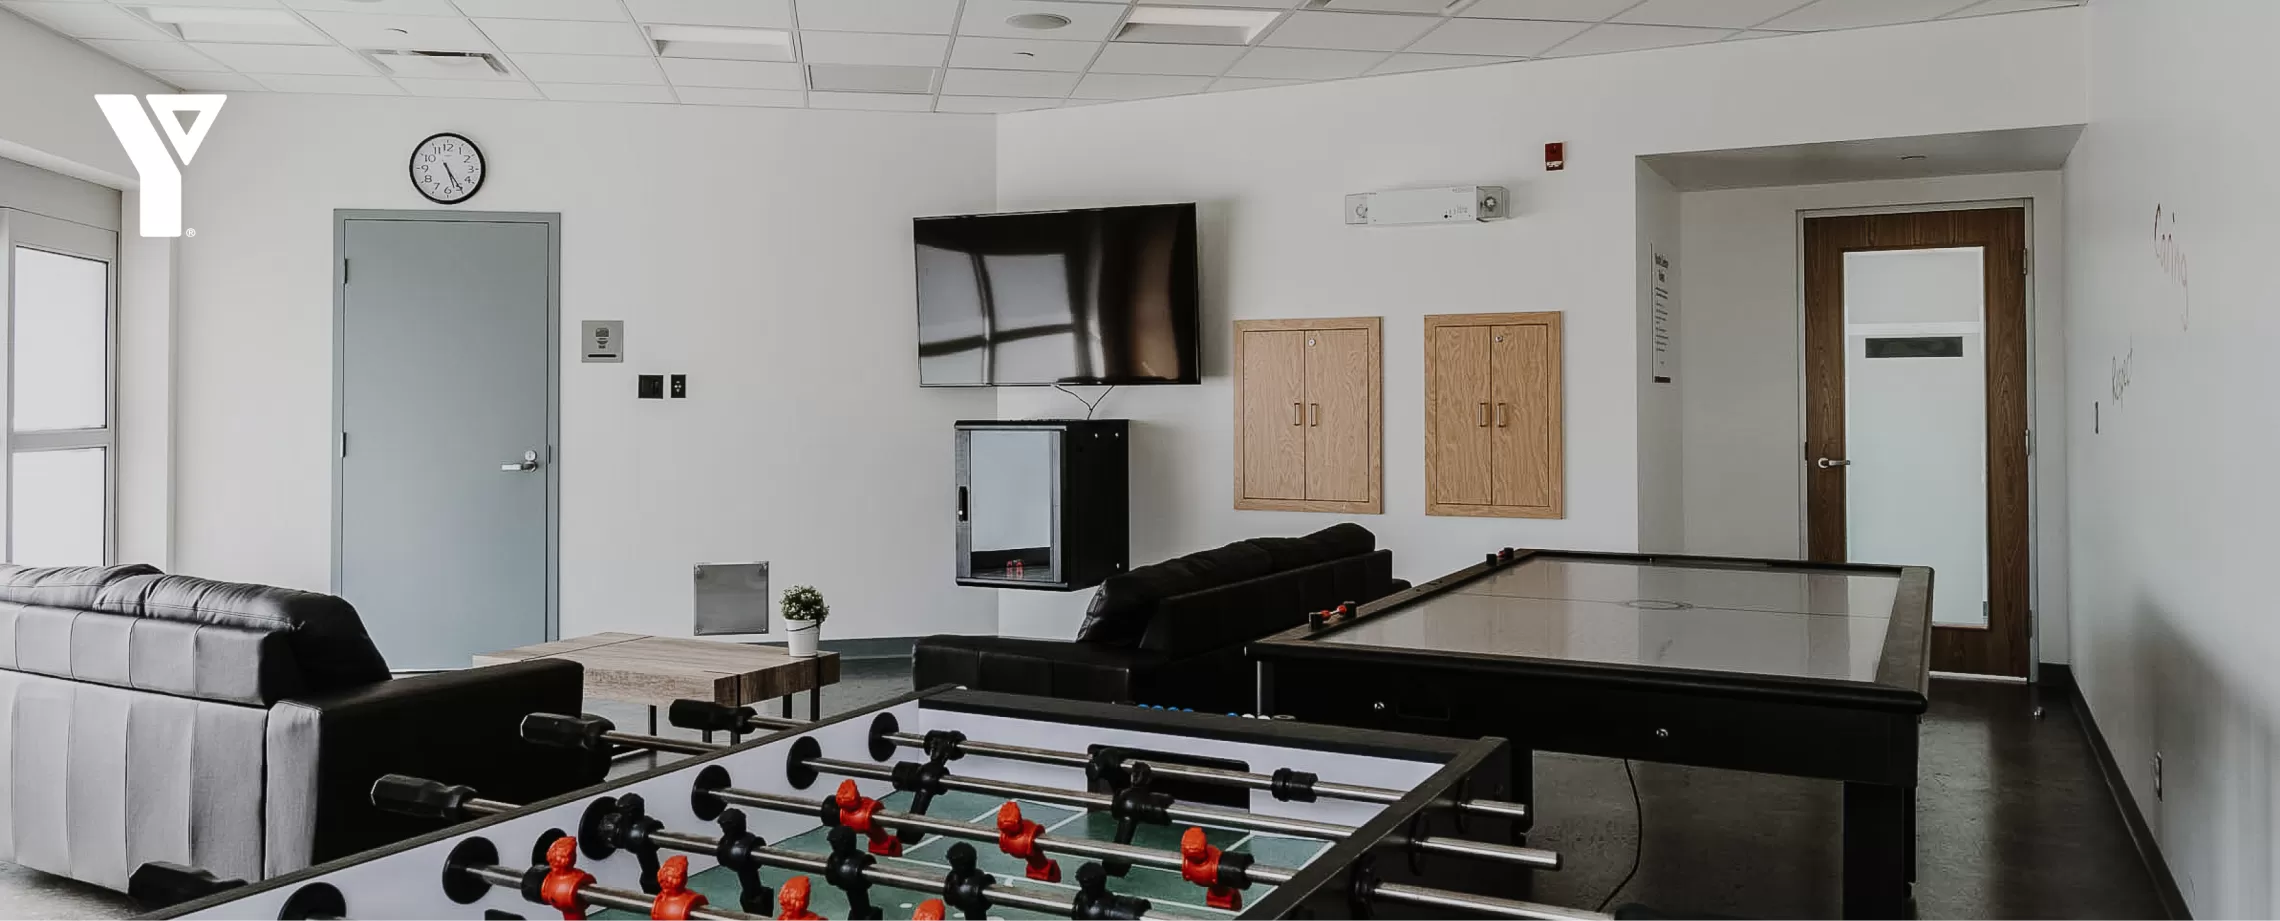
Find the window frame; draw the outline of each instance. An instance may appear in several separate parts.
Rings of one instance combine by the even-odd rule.
[[[119,505],[118,397],[119,389],[119,236],[113,231],[15,209],[0,208],[0,391],[6,392],[0,406],[0,561],[14,561],[15,462],[16,454],[102,448],[104,471],[102,566],[114,563],[117,556]],[[98,262],[105,266],[103,425],[97,428],[15,432],[16,271],[19,248]]]

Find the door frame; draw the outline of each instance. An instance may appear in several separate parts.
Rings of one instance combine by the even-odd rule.
[[[560,212],[512,212],[336,209],[333,222],[332,421],[330,452],[331,478],[331,510],[330,587],[335,594],[341,591],[344,556],[344,474],[347,245],[346,233],[350,221],[463,222],[541,224],[548,228],[548,269],[546,471],[546,556],[544,640],[552,641],[560,636],[560,499],[562,335],[561,311],[562,223]]]
[[[2040,456],[2040,275],[2036,252],[2040,247],[2041,230],[2033,196],[1804,209],[1794,214],[1795,313],[1798,453],[1794,459],[1798,464],[1798,560],[1810,559],[1810,476],[1805,467],[1809,444],[1810,381],[1806,362],[1807,262],[1806,224],[1812,219],[1951,211],[2016,209],[2022,212],[2025,265],[2023,296],[2025,351],[2024,393],[2027,426],[2025,455],[2027,604],[2024,614],[2026,637],[2025,682],[2039,682],[2042,632],[2040,621],[2043,566],[2041,541]],[[2022,680],[2014,676],[1938,672],[1988,680]]]

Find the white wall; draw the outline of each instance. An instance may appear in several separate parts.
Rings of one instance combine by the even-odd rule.
[[[2271,345],[2280,335],[2271,279],[2280,233],[2271,216],[2280,188],[2270,157],[2280,146],[2280,128],[2264,116],[2280,74],[2269,40],[2280,28],[2280,3],[2099,0],[2090,6],[2093,119],[2067,168],[2069,286],[2067,414],[2071,482],[2075,669],[2091,708],[2196,917],[2268,917],[2280,910],[2280,861],[2273,836],[2280,814],[2276,709],[2280,709],[2280,618],[2274,617],[2273,562],[2280,483],[2271,470],[2280,448]],[[2165,793],[2155,796],[2151,760],[2163,756]]]
[[[1396,571],[1409,578],[1442,574],[1493,546],[1629,549],[1640,545],[1636,157],[1643,154],[2078,123],[2085,115],[2079,9],[1007,115],[999,121],[998,206],[1009,209],[1187,200],[1204,202],[1205,384],[1120,391],[1100,411],[1134,419],[1132,561],[1140,564],[1257,533],[1298,533],[1357,516],[1396,552]],[[1313,515],[1232,510],[1228,322],[1239,317],[1385,316],[1385,516]],[[1423,513],[1421,317],[1432,312],[1559,310],[1566,312],[1567,519],[1556,521],[1428,518]],[[1482,182],[1512,186],[1518,217],[1495,225],[1420,228],[1346,228],[1340,221],[1341,195],[1431,181]],[[1067,636],[1085,603],[1083,597],[1007,593],[1000,606],[1000,632]],[[1006,390],[998,403],[1003,417],[1066,415],[1076,407],[1052,391]],[[1545,175],[1537,158],[1545,141],[1568,142],[1566,172]]]
[[[920,214],[988,210],[993,201],[993,130],[987,117],[393,98],[234,96],[187,178],[186,219],[200,234],[184,242],[179,281],[178,568],[197,574],[319,589],[329,586],[333,210],[431,207],[410,188],[402,165],[416,141],[438,130],[461,130],[485,149],[492,173],[468,209],[562,213],[562,635],[614,630],[685,636],[691,631],[691,564],[768,559],[777,585],[814,584],[833,602],[832,637],[990,631],[996,602],[988,591],[952,587],[952,421],[991,414],[989,393],[917,388],[909,218]],[[625,364],[579,364],[572,343],[580,319],[624,319],[630,356]],[[688,400],[636,401],[632,377],[639,372],[689,374]]]
[[[2035,608],[2039,618],[2042,662],[2068,662],[2067,463],[2063,445],[2070,420],[2063,397],[2066,375],[2064,204],[2059,173],[2041,172],[1692,192],[1681,195],[1682,244],[1688,255],[1682,276],[1681,352],[1688,377],[1684,397],[1685,550],[1694,553],[1795,558],[1804,556],[1799,212],[2017,200],[2031,203],[2034,271],[2030,292],[2034,339],[2030,353],[2034,382],[2030,408],[2042,442],[2034,457]]]
[[[114,188],[132,187],[136,174],[92,98],[95,93],[169,93],[172,89],[73,40],[47,30],[6,10],[0,10],[0,97],[0,156]]]
[[[1673,280],[1683,278],[1679,193],[1644,161],[1636,164],[1638,377],[1638,453],[1639,525],[1638,550],[1675,553],[1684,549],[1684,451],[1682,413],[1686,376],[1682,367],[1683,350],[1675,323],[1684,317],[1683,291],[1675,287],[1670,291],[1679,314],[1668,331],[1673,349],[1669,383],[1656,383],[1653,371],[1653,297],[1656,253],[1673,264]]]

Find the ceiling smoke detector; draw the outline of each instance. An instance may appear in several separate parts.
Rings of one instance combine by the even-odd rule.
[[[1021,13],[1006,18],[1006,24],[1012,27],[1025,30],[1044,31],[1059,29],[1071,25],[1073,20],[1066,16],[1050,13]]]

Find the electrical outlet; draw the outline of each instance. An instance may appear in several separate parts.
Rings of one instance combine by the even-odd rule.
[[[664,395],[664,379],[662,375],[652,374],[642,374],[637,376],[637,399],[662,399]]]
[[[2163,770],[2163,758],[2161,753],[2155,752],[2152,759],[2152,775],[2153,791],[2158,801],[2162,800],[2164,791]]]
[[[672,374],[669,379],[669,397],[675,399],[682,399],[687,397],[687,376],[683,374]]]

